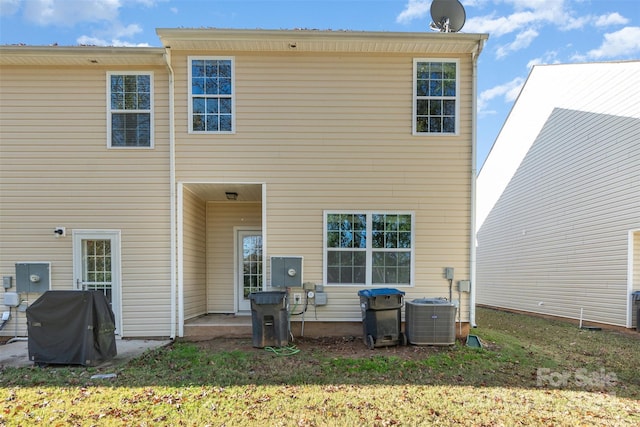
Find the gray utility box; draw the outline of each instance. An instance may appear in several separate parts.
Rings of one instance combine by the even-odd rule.
[[[50,263],[46,262],[41,263],[15,263],[16,273],[16,292],[21,293],[44,293],[50,289]]]
[[[271,257],[271,286],[274,288],[283,288],[302,287],[302,265],[303,257]]]
[[[378,347],[389,346],[401,344],[405,344],[405,338],[401,331],[401,309],[403,305],[404,292],[393,288],[379,288],[377,289],[367,289],[358,291],[360,302],[363,325],[363,339],[369,350]]]
[[[633,315],[635,311],[635,321],[636,329],[639,333],[640,331],[640,291],[636,291],[631,294],[635,310],[632,310],[632,317],[634,316]]]
[[[409,343],[417,345],[451,345],[455,344],[455,322],[456,306],[445,299],[437,298],[424,298],[406,302],[405,317],[405,334]]]
[[[259,348],[270,347],[282,347],[288,345],[288,337],[289,331],[288,324],[287,295],[287,291],[268,291],[264,292],[257,292],[249,294],[249,298],[251,302],[253,341],[253,347]]]

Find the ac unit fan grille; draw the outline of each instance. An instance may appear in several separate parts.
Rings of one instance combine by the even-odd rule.
[[[430,304],[411,302],[406,302],[405,323],[405,331],[408,342],[418,345],[451,345],[455,344],[455,321],[456,307],[451,304]]]

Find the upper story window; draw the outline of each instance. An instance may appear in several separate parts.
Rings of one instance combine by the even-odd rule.
[[[414,63],[414,79],[413,132],[416,135],[420,134],[457,135],[459,126],[459,81],[458,74],[459,64],[458,60],[416,59]]]
[[[411,285],[414,266],[413,244],[414,214],[405,212],[325,212],[325,237],[324,241],[325,255],[325,283],[329,285]]]
[[[207,57],[189,57],[189,131],[193,133],[231,133],[235,132],[234,71],[233,58]]]
[[[153,148],[153,74],[146,72],[129,72],[125,73],[109,72],[107,76],[109,102],[108,115],[108,147],[113,148]]]

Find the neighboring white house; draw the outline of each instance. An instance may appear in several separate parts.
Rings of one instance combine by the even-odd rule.
[[[585,321],[629,327],[635,324],[631,293],[640,289],[640,61],[534,66],[477,179],[477,300],[479,304],[577,319],[583,314]]]

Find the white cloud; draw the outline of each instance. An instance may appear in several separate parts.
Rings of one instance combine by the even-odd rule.
[[[138,4],[147,7],[152,7],[160,1],[164,0],[44,0],[0,0],[3,10],[5,3],[12,5],[24,5],[23,13],[26,20],[41,26],[53,26],[70,27],[83,23],[117,22],[122,8]]]
[[[468,18],[463,31],[473,33],[478,32],[482,33],[488,32],[495,37],[499,37],[514,32],[528,31],[533,26],[553,25],[560,29],[579,28],[587,23],[587,19],[573,17],[570,12],[566,9],[564,0],[504,0],[504,3],[511,4],[513,8],[513,13],[501,16],[494,12],[487,15]],[[496,0],[495,3],[501,3]]]
[[[0,0],[3,8],[6,3],[12,5],[14,9],[22,7],[21,13],[25,20],[42,27],[71,27],[88,24],[92,26],[91,35],[84,35],[77,39],[78,43],[83,44],[102,46],[129,46],[134,44],[120,40],[134,37],[143,31],[137,23],[124,24],[119,20],[122,8],[140,6],[147,8],[155,6],[159,2],[163,2],[168,0]]]
[[[637,56],[640,52],[640,27],[626,27],[618,31],[605,34],[603,42],[599,48],[589,51],[586,55],[589,59],[620,58],[631,58]]]
[[[0,0],[0,16],[10,16],[15,14],[20,8],[21,4],[21,0]]]
[[[525,48],[529,46],[535,38],[537,38],[539,34],[536,30],[532,29],[528,29],[518,34],[513,42],[509,44],[502,46],[497,49],[496,54],[497,58],[501,58],[507,56],[511,52],[517,51]]]
[[[524,26],[530,24],[536,20],[533,14],[529,12],[519,13],[508,16],[497,16],[494,14],[467,19],[464,29],[465,32],[474,33],[491,33],[492,36],[499,37],[513,32],[518,30]]]
[[[405,24],[415,19],[422,19],[426,17],[430,17],[430,11],[432,0],[408,0],[404,10],[396,17],[396,22]],[[464,7],[480,7],[491,0],[459,0]]]
[[[137,44],[124,41],[117,39],[113,39],[109,41],[101,38],[86,36],[82,36],[77,39],[77,43],[80,45],[93,46],[98,46],[121,47],[149,47],[149,43],[141,43]]]
[[[602,27],[614,25],[623,25],[628,24],[629,20],[617,13],[610,13],[610,14],[597,17],[595,21],[595,27]]]
[[[423,18],[429,14],[431,1],[429,0],[409,0],[404,10],[396,17],[396,22],[401,23],[407,23],[415,19],[419,19]]]
[[[478,111],[480,115],[484,115],[491,114],[491,111],[487,110],[488,103],[496,98],[502,97],[505,103],[513,102],[518,96],[525,81],[525,79],[521,77],[517,77],[508,82],[483,91],[479,94],[477,102]]]
[[[41,26],[57,26],[70,27],[82,22],[93,23],[103,21],[112,21],[117,18],[121,4],[120,0],[24,0],[24,14],[26,19]]]
[[[141,27],[137,24],[131,24],[124,26],[117,24],[112,28],[112,32],[115,37],[127,37],[129,38],[143,31]]]
[[[541,57],[535,58],[528,61],[527,66],[529,70],[534,66],[544,64],[556,64],[562,62],[558,58],[558,51],[548,51]]]

